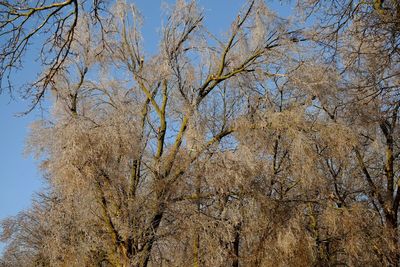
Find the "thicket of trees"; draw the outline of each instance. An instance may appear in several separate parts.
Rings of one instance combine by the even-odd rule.
[[[225,36],[214,37],[203,24],[203,13],[195,1],[178,0],[170,9],[160,35],[159,52],[151,57],[146,54],[141,34],[142,17],[132,2],[96,0],[89,1],[67,0],[63,2],[41,1],[0,1],[0,25],[2,40],[0,52],[0,77],[3,88],[13,89],[7,76],[13,74],[30,43],[41,33],[49,37],[43,44],[45,71],[27,92],[33,99],[33,108],[49,91],[53,100],[52,116],[33,124],[28,144],[29,150],[39,158],[48,189],[37,196],[29,210],[2,221],[1,241],[7,242],[0,266],[344,266],[400,266],[398,213],[400,201],[399,157],[400,59],[400,3],[395,0],[353,1],[300,0],[291,3],[305,23],[277,17],[263,0],[246,1]]]

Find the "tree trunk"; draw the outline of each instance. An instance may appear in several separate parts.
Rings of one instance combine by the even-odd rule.
[[[160,225],[162,218],[164,214],[164,211],[162,207],[160,207],[156,214],[153,217],[151,221],[150,227],[147,232],[148,239],[146,244],[143,249],[143,259],[141,262],[141,267],[147,267],[150,259],[152,248],[154,244],[156,236],[157,231]]]
[[[232,267],[239,267],[239,258],[240,240],[240,234],[241,224],[238,224],[235,228],[235,237],[233,243],[233,256],[234,256],[233,260]]]

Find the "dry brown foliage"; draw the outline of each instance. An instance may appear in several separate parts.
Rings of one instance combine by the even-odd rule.
[[[90,13],[76,14],[77,24],[68,45],[68,56],[61,47],[59,53],[65,56],[58,68],[44,74],[51,82],[40,84],[43,91],[51,85],[54,108],[51,116],[33,124],[27,150],[38,157],[49,188],[35,199],[32,208],[2,222],[1,241],[8,242],[0,266],[332,266],[398,266],[400,261],[398,214],[400,199],[399,164],[399,65],[400,7],[397,1],[297,1],[299,12],[314,23],[301,30],[272,12],[263,0],[247,1],[237,18],[233,20],[227,35],[216,41],[203,24],[203,14],[196,2],[179,0],[170,9],[161,32],[159,52],[151,57],[146,54],[141,34],[142,17],[134,5],[119,0],[108,9],[107,25],[95,25]],[[3,4],[9,12],[11,3]]]

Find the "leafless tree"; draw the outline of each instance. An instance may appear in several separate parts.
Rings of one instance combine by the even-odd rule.
[[[40,60],[45,70],[38,80],[28,85],[24,94],[31,97],[32,103],[30,110],[36,106],[52,83],[54,76],[60,71],[71,52],[71,48],[72,44],[76,38],[76,28],[79,26],[82,14],[89,12],[92,24],[97,24],[101,29],[103,26],[103,13],[106,13],[107,1],[102,0],[84,1],[73,0],[57,1],[50,0],[36,1],[12,1],[6,0],[0,2],[0,28],[2,41],[0,48],[0,91],[5,89],[12,91],[15,84],[12,82],[17,74],[17,70],[23,67],[26,51],[35,47],[40,51]]]

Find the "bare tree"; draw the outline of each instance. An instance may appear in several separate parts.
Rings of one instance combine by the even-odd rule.
[[[13,90],[14,86],[13,80],[18,70],[24,66],[24,60],[27,49],[28,50],[35,46],[40,52],[40,60],[45,70],[38,80],[28,85],[24,94],[28,95],[32,101],[32,105],[29,111],[37,105],[44,95],[46,90],[52,83],[54,77],[60,70],[71,53],[71,47],[76,37],[76,29],[81,22],[82,14],[89,12],[89,16],[92,24],[96,24],[101,28],[103,27],[102,16],[108,3],[103,0],[93,0],[90,4],[86,1],[71,0],[59,1],[7,1],[0,1],[0,28],[2,41],[0,48],[0,90]]]

